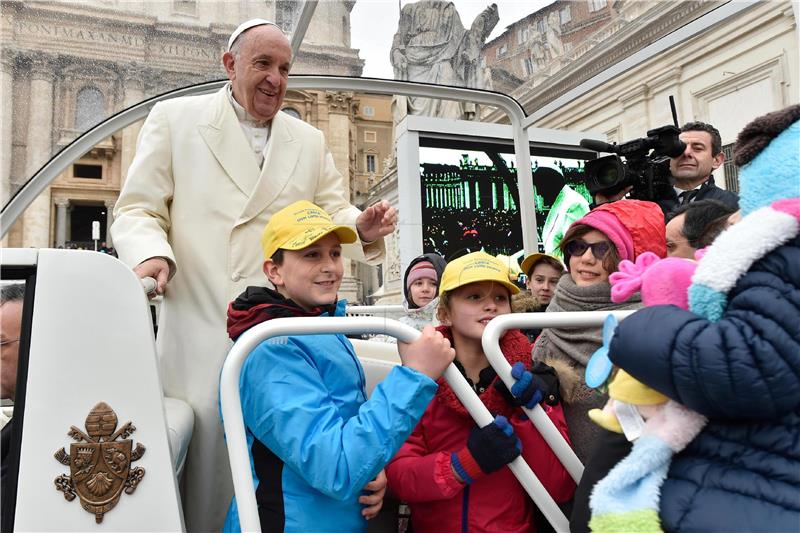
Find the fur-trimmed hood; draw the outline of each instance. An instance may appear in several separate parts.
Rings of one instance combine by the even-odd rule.
[[[526,290],[523,290],[517,294],[512,296],[511,302],[512,313],[526,313],[544,311],[544,306],[542,306],[535,295]]]

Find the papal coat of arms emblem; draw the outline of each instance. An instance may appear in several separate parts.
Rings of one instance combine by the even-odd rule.
[[[96,523],[102,523],[104,514],[114,508],[118,502],[123,491],[128,494],[132,494],[144,476],[145,470],[140,467],[131,467],[131,462],[138,460],[144,455],[145,447],[139,442],[134,449],[131,440],[127,439],[136,429],[130,421],[117,428],[117,415],[109,405],[104,402],[100,402],[92,408],[85,421],[86,434],[72,425],[68,434],[77,442],[71,444],[69,455],[62,446],[54,455],[59,462],[70,467],[70,476],[62,474],[54,480],[56,489],[63,492],[67,501],[72,501],[78,494],[82,507],[88,512],[94,514]]]

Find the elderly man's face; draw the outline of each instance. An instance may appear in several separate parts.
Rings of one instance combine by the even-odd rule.
[[[253,117],[262,121],[270,121],[280,110],[286,90],[292,54],[289,41],[278,28],[268,25],[253,27],[241,35],[238,55],[228,52],[223,55],[223,62],[228,76],[231,81],[234,98]]]
[[[22,309],[23,301],[8,301],[0,306],[0,354],[0,398],[5,399],[13,399],[15,394],[19,346],[19,341],[21,330]]]

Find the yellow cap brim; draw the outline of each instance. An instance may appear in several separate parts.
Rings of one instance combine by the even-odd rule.
[[[520,288],[508,280],[493,276],[483,275],[476,273],[477,275],[471,276],[469,275],[461,276],[456,279],[449,279],[443,278],[439,291],[440,295],[446,292],[451,291],[463,286],[473,283],[485,281],[490,281],[498,283],[502,285],[509,290],[512,295],[516,294],[520,292]]]
[[[270,258],[278,249],[295,250],[299,250],[309,246],[326,236],[332,233],[336,234],[342,244],[351,244],[357,241],[358,237],[355,231],[347,226],[336,225],[332,225],[316,226],[310,227],[294,235],[283,243],[274,245],[275,250],[265,250],[265,257]]]
[[[534,253],[524,259],[520,265],[522,272],[526,275],[528,275],[536,262],[543,258],[548,257],[561,263],[559,259],[551,255],[544,253]]]

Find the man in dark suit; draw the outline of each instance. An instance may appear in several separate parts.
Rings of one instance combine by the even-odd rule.
[[[686,145],[684,152],[679,156],[670,160],[670,172],[672,176],[673,189],[669,191],[665,197],[656,200],[666,215],[680,206],[699,200],[716,200],[735,210],[739,210],[738,197],[735,193],[716,186],[712,172],[724,163],[725,157],[722,151],[722,143],[719,131],[711,125],[703,122],[688,122],[682,127],[679,137]],[[606,196],[601,193],[595,194],[595,205],[618,200],[624,197],[631,191],[632,187],[628,187],[614,195]]]
[[[4,285],[0,290],[0,398],[13,400],[15,395],[20,336],[21,332],[22,312],[24,293],[24,284]],[[11,446],[12,419],[0,430],[0,490],[6,491],[5,482],[7,478],[8,458]]]

